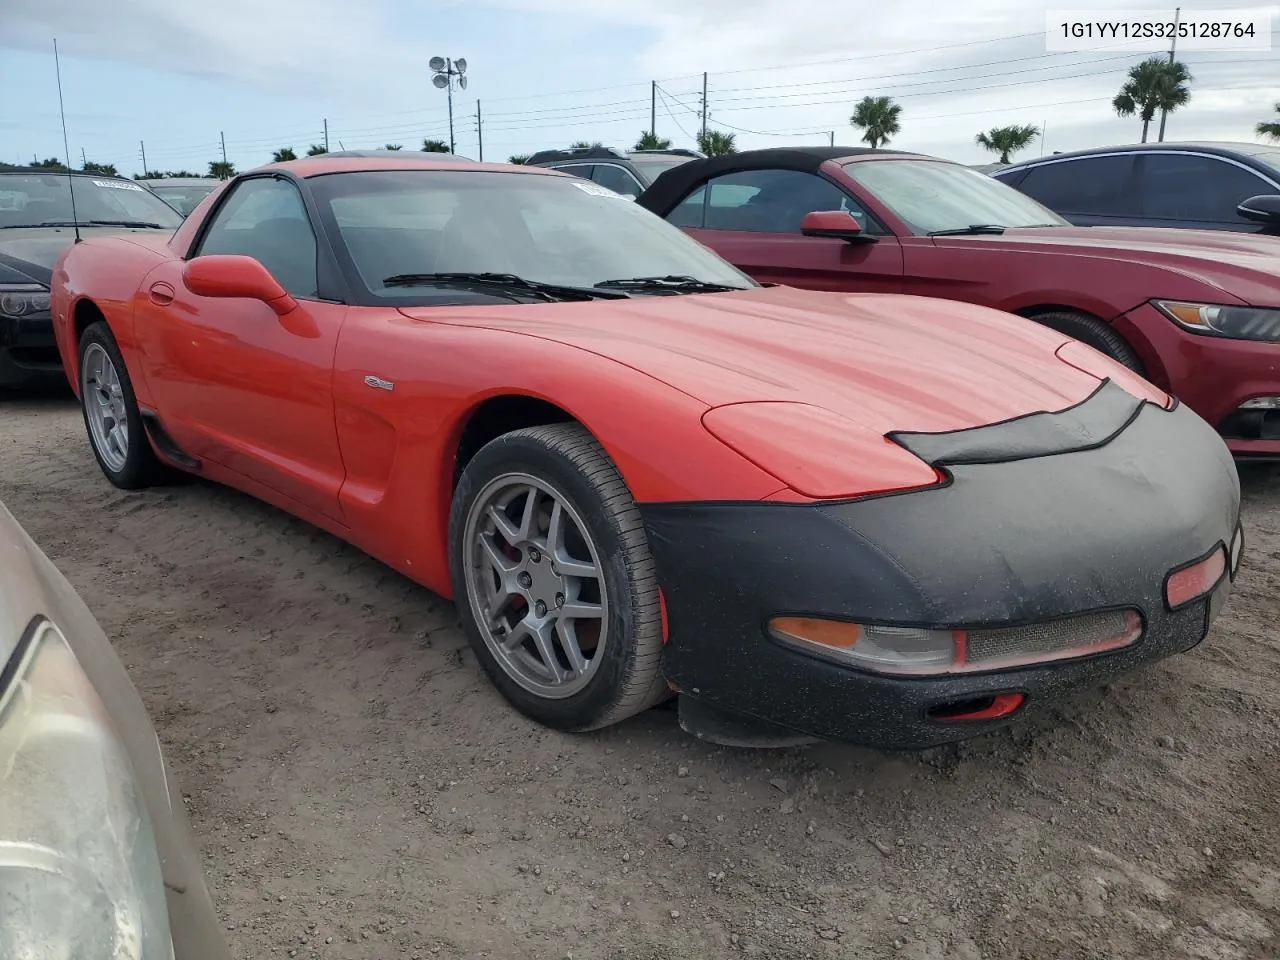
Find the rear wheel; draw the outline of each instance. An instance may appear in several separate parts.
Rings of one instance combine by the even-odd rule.
[[[164,471],[147,438],[129,375],[115,340],[106,322],[92,323],[83,333],[79,347],[79,382],[82,411],[93,452],[103,472],[114,485],[123,489],[140,489],[159,480]]]
[[[655,705],[669,693],[661,675],[662,631],[657,579],[639,510],[612,461],[585,429],[575,424],[557,424],[512,431],[485,445],[466,466],[456,490],[450,518],[450,549],[453,590],[471,646],[495,685],[523,713],[548,726],[577,732],[611,725]]]
[[[1139,374],[1144,374],[1143,365],[1134,351],[1118,333],[1102,320],[1084,313],[1073,311],[1051,311],[1030,316],[1034,321],[1087,344]]]

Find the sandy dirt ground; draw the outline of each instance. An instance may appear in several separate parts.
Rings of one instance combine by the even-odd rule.
[[[132,495],[112,489],[95,466],[73,403],[57,398],[0,404],[0,498],[73,582],[115,641],[153,714],[207,858],[208,877],[235,955],[252,960],[273,957],[427,960],[434,958],[903,958],[907,960],[1223,959],[1280,957],[1280,470],[1244,470],[1247,553],[1237,592],[1204,645],[1003,734],[921,755],[893,755],[830,744],[769,753],[713,748],[686,737],[666,709],[593,736],[556,735],[518,716],[492,691],[466,646],[451,606],[334,539],[242,495],[196,481]]]

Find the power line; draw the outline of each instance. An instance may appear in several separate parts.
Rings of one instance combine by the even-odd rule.
[[[668,116],[675,125],[686,138],[692,140],[697,140],[692,136],[686,131],[672,112],[668,103],[667,94],[665,90],[659,84],[656,89],[662,102],[664,109]]]

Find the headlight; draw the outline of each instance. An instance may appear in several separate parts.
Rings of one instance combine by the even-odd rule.
[[[173,956],[160,862],[151,827],[129,760],[94,689],[59,630],[48,621],[41,623],[13,673],[0,696],[0,958],[16,960],[172,960]]]
[[[1237,339],[1260,341],[1280,341],[1280,310],[1248,307],[1211,305],[1181,302],[1155,301],[1155,305],[1183,328],[1195,333]]]
[[[12,318],[19,318],[50,312],[50,294],[47,288],[38,284],[0,284],[0,315]]]

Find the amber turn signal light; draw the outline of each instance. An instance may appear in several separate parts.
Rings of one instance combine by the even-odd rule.
[[[1217,585],[1226,572],[1227,561],[1226,552],[1222,547],[1218,547],[1205,558],[1175,571],[1167,577],[1165,587],[1165,600],[1170,609],[1176,609],[1203,597]]]

